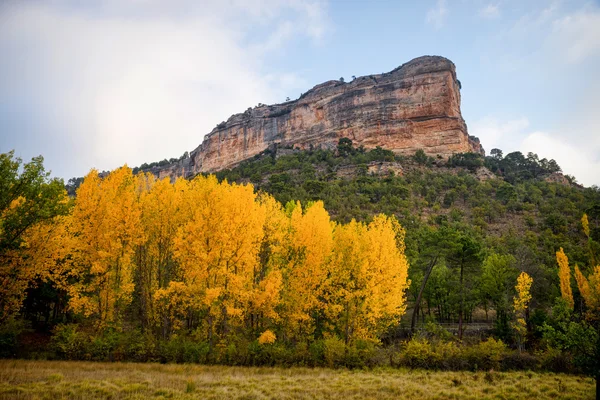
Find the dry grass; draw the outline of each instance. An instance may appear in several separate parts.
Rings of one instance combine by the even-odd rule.
[[[592,399],[594,395],[594,381],[589,378],[561,374],[522,372],[439,372],[380,369],[369,371],[358,371],[299,368],[255,368],[185,365],[170,365],[150,364],[0,360],[0,399],[158,399],[162,398],[179,399],[313,399],[445,399]]]

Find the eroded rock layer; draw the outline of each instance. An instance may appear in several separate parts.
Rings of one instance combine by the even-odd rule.
[[[296,100],[274,105],[263,105],[232,116],[225,122],[220,124],[207,135],[201,145],[192,152],[185,168],[169,168],[165,175],[195,174],[201,172],[210,172],[233,167],[241,162],[262,152],[271,146],[301,148],[334,147],[342,136],[350,138],[356,146],[371,148],[379,146],[401,154],[413,154],[421,148],[428,155],[447,158],[454,153],[471,152],[484,152],[478,141],[470,139],[460,109],[460,83],[457,79],[454,64],[446,58],[435,56],[425,56],[413,60],[388,73],[360,77],[347,83],[335,80],[319,84]]]

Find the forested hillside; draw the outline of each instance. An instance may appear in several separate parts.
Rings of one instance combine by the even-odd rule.
[[[271,194],[282,203],[295,199],[302,201],[322,201],[334,220],[345,222],[352,220],[369,221],[377,212],[395,216],[407,232],[407,253],[411,266],[411,292],[415,296],[425,268],[428,264],[435,247],[449,248],[463,236],[469,238],[480,249],[478,266],[471,272],[470,308],[489,305],[485,291],[479,283],[485,271],[484,258],[509,260],[515,280],[517,271],[525,271],[533,277],[534,304],[544,308],[550,306],[559,289],[555,253],[561,246],[575,264],[584,265],[589,262],[590,246],[596,246],[600,236],[600,191],[598,187],[585,188],[577,184],[575,178],[560,174],[560,168],[554,160],[541,159],[531,152],[526,156],[518,152],[503,155],[501,150],[494,149],[488,157],[470,153],[456,155],[448,161],[430,158],[419,152],[412,157],[402,157],[380,148],[369,151],[353,148],[349,139],[342,139],[336,150],[321,150],[294,152],[279,156],[269,152],[234,169],[217,173],[217,177],[232,182],[252,182],[257,189]],[[451,304],[457,275],[451,271],[453,265],[443,262],[446,257],[441,256],[425,296],[426,304],[431,314],[442,320],[456,320],[456,306]],[[581,227],[581,219],[584,212],[588,214],[593,242],[589,243]]]

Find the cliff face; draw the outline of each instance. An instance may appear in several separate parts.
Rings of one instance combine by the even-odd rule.
[[[403,154],[413,154],[421,148],[427,155],[448,157],[454,153],[471,152],[484,152],[478,141],[470,139],[460,111],[460,84],[456,77],[455,66],[450,60],[435,56],[425,56],[413,60],[388,73],[359,77],[351,82],[329,81],[316,86],[296,100],[281,104],[260,106],[232,116],[224,123],[219,124],[190,155],[189,163],[183,168],[176,166],[165,167],[162,176],[192,175],[201,172],[210,172],[233,167],[274,145],[304,149],[312,147],[334,148],[341,137],[350,138],[356,146],[371,148],[378,146]]]

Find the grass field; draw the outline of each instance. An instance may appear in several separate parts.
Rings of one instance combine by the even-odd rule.
[[[464,399],[592,399],[594,395],[594,380],[585,377],[548,373],[520,372],[440,372],[381,369],[369,371],[296,368],[255,368],[185,365],[40,361],[0,360],[0,399],[158,399],[162,398],[179,399],[313,399]]]

